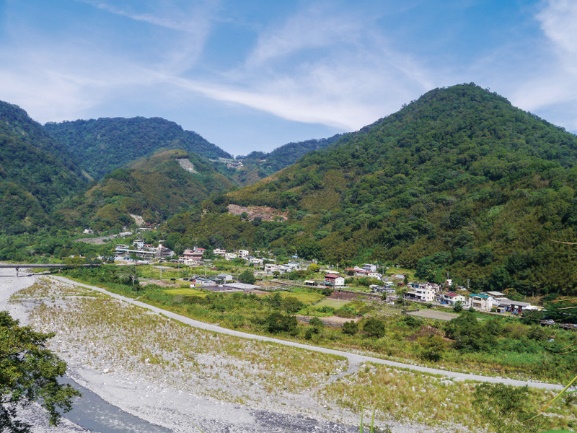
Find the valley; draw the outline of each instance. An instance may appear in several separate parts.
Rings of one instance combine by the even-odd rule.
[[[69,375],[117,407],[171,431],[312,431],[359,432],[359,421],[373,416],[382,432],[529,431],[577,427],[574,389],[563,389],[575,380],[577,333],[577,218],[577,136],[513,106],[505,98],[471,83],[431,90],[393,114],[355,132],[282,146],[270,153],[254,152],[235,158],[197,134],[161,118],[111,118],[40,125],[14,104],[0,103],[0,260],[15,263],[94,264],[26,278],[27,286],[14,291],[8,308],[40,332],[55,333],[48,346],[68,363]]]

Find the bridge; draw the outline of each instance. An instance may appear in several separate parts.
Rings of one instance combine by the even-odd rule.
[[[86,267],[97,267],[102,265],[98,263],[92,264],[57,264],[51,263],[53,264],[0,264],[0,269],[7,268],[16,270],[16,275],[18,278],[20,269],[39,268],[43,268],[54,269],[52,268],[61,269],[67,268]]]

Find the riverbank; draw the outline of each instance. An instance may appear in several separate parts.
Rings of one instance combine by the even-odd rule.
[[[94,327],[84,329],[86,340],[76,340],[56,316],[65,317],[76,307],[76,303],[88,297],[87,293],[59,297],[56,292],[40,294],[36,299],[20,296],[18,302],[8,305],[12,314],[25,324],[29,313],[35,326],[58,334],[51,343],[53,349],[68,362],[71,377],[112,404],[142,419],[175,432],[242,432],[246,433],[271,432],[358,432],[359,413],[321,403],[314,390],[322,381],[315,383],[314,377],[297,384],[284,377],[285,390],[269,390],[255,365],[245,365],[240,361],[213,354],[204,359],[198,355],[193,363],[175,362],[172,366],[172,374],[168,375],[148,358],[120,362],[86,341],[96,341],[96,334],[102,331]],[[0,286],[11,286],[8,290],[2,290],[0,308],[7,308],[6,297],[32,284],[35,277],[22,277],[0,280]],[[448,431],[444,428],[432,428],[416,424],[406,425],[391,421],[386,423],[396,433],[431,432]],[[333,381],[344,375],[342,361],[334,360],[333,371],[320,376]],[[37,312],[49,307],[51,319],[43,323]],[[198,368],[188,377],[178,366],[194,369],[195,362]],[[199,338],[197,333],[180,326],[186,332],[189,339]],[[60,282],[59,290],[75,290]],[[303,358],[303,368],[309,355],[312,360],[316,355],[306,354]],[[58,431],[74,432],[82,430],[63,430],[60,426]],[[148,334],[144,333],[140,337],[148,339]],[[175,353],[165,353],[169,359]],[[452,427],[451,431],[466,431]],[[101,300],[109,305],[112,300]],[[238,369],[236,375],[229,370]],[[172,322],[155,315],[163,321]]]
[[[115,298],[108,293],[65,281],[39,277],[35,285],[27,288],[24,279],[33,277],[20,277],[17,284],[0,296],[5,299],[7,292],[15,294],[9,308],[17,318],[27,320],[38,330],[56,332],[50,347],[68,362],[70,376],[115,407],[120,408],[142,420],[173,432],[235,432],[252,433],[273,432],[358,432],[361,408],[367,408],[365,419],[370,416],[370,410],[375,407],[379,426],[395,433],[414,433],[484,431],[473,426],[479,422],[469,400],[475,385],[446,377],[442,378],[370,363],[366,360],[315,351],[311,348],[287,347],[276,343],[211,332],[209,324],[201,323],[202,330],[171,320],[169,312],[149,311],[150,305],[139,305]],[[135,426],[129,422],[117,430],[99,430],[121,432],[147,432],[152,430]],[[456,423],[469,423],[468,428]]]

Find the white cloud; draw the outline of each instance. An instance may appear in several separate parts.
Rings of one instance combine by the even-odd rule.
[[[213,16],[218,5],[218,0],[204,0],[191,2],[184,0],[141,0],[137,2],[123,1],[109,2],[111,1],[82,0],[82,2],[103,11],[135,21],[151,25],[148,41],[143,38],[142,44],[149,44],[148,51],[153,52],[153,46],[159,46],[156,53],[162,53],[161,57],[162,61],[157,63],[157,66],[178,73],[191,69],[197,63],[212,28]],[[163,33],[155,32],[155,27],[166,32]]]
[[[577,54],[577,3],[572,0],[549,0],[546,4],[545,8],[539,13],[537,17],[541,23],[541,26],[545,34],[553,44],[556,49],[559,56],[575,65],[577,61],[574,57],[564,57],[573,54]]]
[[[319,5],[315,5],[289,18],[280,28],[275,25],[270,27],[260,34],[255,48],[247,60],[247,67],[252,68],[264,65],[277,59],[301,52],[308,49],[332,48],[338,45],[349,45],[353,43],[361,31],[360,22],[356,22],[349,17],[335,15]]]
[[[383,116],[399,109],[401,104],[412,99],[430,88],[431,82],[426,71],[409,55],[396,52],[386,38],[367,17],[355,16],[346,11],[338,13],[317,5],[301,11],[286,20],[284,24],[269,27],[259,35],[256,45],[242,66],[222,76],[222,80],[209,83],[166,76],[168,81],[210,98],[240,104],[270,113],[286,119],[309,123],[318,123],[347,130],[357,129]]]
[[[136,8],[131,6],[130,2],[115,1],[113,5],[109,2],[92,0],[81,0],[86,4],[107,12],[134,20],[150,24],[172,30],[192,33],[196,34],[204,32],[204,26],[198,17],[203,16],[212,8],[215,2],[211,0],[196,2],[180,2],[173,0],[166,0],[162,1],[156,0],[142,1],[138,2]]]
[[[536,17],[545,38],[542,46],[535,47],[537,52],[535,56],[540,61],[528,66],[533,68],[534,72],[532,76],[520,84],[512,99],[514,103],[528,110],[543,113],[546,118],[554,123],[565,125],[568,129],[577,130],[577,79],[577,13],[577,3],[570,0],[549,0],[543,3],[543,7]]]

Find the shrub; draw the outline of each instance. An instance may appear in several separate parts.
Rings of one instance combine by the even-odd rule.
[[[371,317],[366,320],[363,326],[363,330],[369,337],[382,338],[385,334],[385,324],[381,319]]]
[[[446,347],[445,342],[441,336],[437,335],[430,335],[421,339],[420,340],[421,348],[420,355],[422,359],[429,361],[436,362],[440,361],[442,357]]]
[[[342,330],[343,333],[349,335],[355,335],[358,331],[358,325],[356,322],[352,321],[348,321],[343,323]]]
[[[265,322],[266,328],[269,332],[274,334],[282,332],[286,332],[292,334],[296,333],[297,329],[297,319],[293,316],[289,316],[276,312],[271,314],[266,318]]]
[[[479,322],[474,314],[469,312],[465,312],[455,319],[448,322],[445,329],[447,337],[455,340],[455,348],[462,351],[467,351],[474,352],[488,350],[495,344],[495,337],[491,332],[487,332],[483,325]]]
[[[284,299],[283,299],[281,304],[283,310],[290,314],[293,314],[299,311],[306,306],[306,305],[295,297],[291,296]]]
[[[400,320],[401,324],[413,329],[418,328],[422,325],[423,321],[420,319],[416,317],[409,315],[404,315]]]
[[[543,313],[539,311],[535,310],[526,310],[528,311],[524,311],[520,320],[523,323],[528,325],[533,324],[538,324],[543,317]]]
[[[353,318],[357,316],[357,313],[355,309],[349,306],[346,305],[336,310],[334,313],[336,316],[344,318]]]
[[[324,323],[318,318],[317,317],[313,317],[309,322],[310,325],[316,328],[322,328],[324,327]]]

